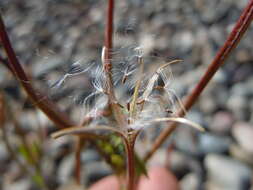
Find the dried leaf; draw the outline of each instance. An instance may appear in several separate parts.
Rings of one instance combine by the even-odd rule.
[[[196,123],[184,118],[180,117],[170,117],[166,118],[158,118],[151,121],[152,122],[164,122],[168,121],[177,122],[179,123],[188,125],[202,132],[206,131],[205,130],[202,126]]]
[[[102,131],[113,132],[124,138],[125,138],[125,135],[119,130],[115,128],[107,126],[97,126],[95,127],[73,127],[61,130],[56,132],[51,135],[53,138],[57,138],[66,135],[80,135],[87,134],[85,135],[93,134],[99,131]]]

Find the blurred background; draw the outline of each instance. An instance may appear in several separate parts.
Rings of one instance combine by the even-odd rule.
[[[253,151],[253,74],[253,24],[236,49],[212,80],[196,104],[187,115],[187,118],[200,124],[206,128],[207,132],[203,133],[184,127],[179,127],[173,135],[153,157],[149,164],[160,164],[165,165],[177,176],[182,190],[244,190],[253,189],[252,183]],[[82,117],[82,100],[92,91],[89,79],[85,74],[74,76],[69,80],[64,81],[65,85],[54,85],[66,74],[73,63],[80,62],[100,62],[104,33],[106,0],[0,0],[0,9],[17,55],[27,72],[34,80],[35,86],[43,91],[48,92],[50,98],[55,102],[76,121],[80,121]],[[246,4],[247,0],[122,0],[116,1],[115,14],[115,47],[123,47],[130,45],[141,46],[146,57],[153,57],[150,65],[182,58],[184,62],[171,66],[174,78],[171,83],[171,87],[181,99],[188,94],[198,81],[212,60],[218,49],[224,42]],[[73,146],[74,142],[72,138],[66,137],[56,140],[51,139],[48,135],[57,128],[38,110],[31,104],[16,80],[4,66],[0,65],[0,89],[4,93],[7,110],[7,121],[4,132],[0,130],[0,190],[22,190],[39,189],[35,182],[42,183],[39,175],[31,179],[28,173],[24,173],[13,157],[6,148],[6,135],[10,144],[20,157],[20,161],[32,164],[37,161],[26,159],[27,154],[20,142],[24,140],[34,149],[32,153],[41,166],[40,170],[46,177],[46,182],[53,188],[61,188],[73,182],[74,164]],[[83,183],[90,184],[104,176],[111,174],[111,169],[100,157],[96,151],[88,147],[82,154]],[[150,148],[152,141],[145,148]]]

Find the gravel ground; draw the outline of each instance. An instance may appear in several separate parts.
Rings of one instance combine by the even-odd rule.
[[[216,190],[243,190],[252,189],[253,148],[252,144],[253,134],[253,54],[252,50],[253,34],[253,24],[237,48],[213,79],[192,110],[188,113],[187,117],[205,127],[208,132],[202,133],[183,127],[178,128],[172,139],[162,147],[150,162],[168,165],[179,180],[182,190],[195,190],[199,189]],[[81,119],[81,101],[92,91],[89,79],[85,74],[71,77],[71,81],[67,78],[64,85],[60,85],[59,81],[69,70],[75,62],[99,62],[103,45],[104,20],[106,1],[90,0],[0,0],[0,8],[17,55],[29,74],[34,78],[35,85],[44,91],[48,92],[50,98],[54,101],[76,121]],[[144,54],[151,63],[156,64],[176,59],[183,59],[183,62],[172,66],[174,78],[170,87],[182,98],[187,95],[197,82],[226,38],[246,4],[247,0],[148,0],[125,0],[116,2],[115,25],[115,44],[116,50],[131,45],[137,45],[143,48]],[[0,65],[0,87],[8,96],[9,106],[31,142],[40,142],[36,131],[55,131],[52,123],[39,111],[30,104],[15,80],[4,67]],[[71,184],[73,180],[74,157],[72,152],[74,139],[67,137],[56,141],[42,135],[44,155],[41,159],[42,170],[52,188],[60,187],[64,184]],[[29,177],[21,172],[6,150],[1,137],[0,139],[0,190],[17,190],[38,189]],[[84,172],[83,182],[88,184],[111,173],[110,169],[93,149],[89,149],[81,154]],[[20,140],[15,134],[12,124],[8,121],[8,133],[13,146],[18,149]],[[167,145],[173,143],[173,149],[168,152]],[[151,142],[146,145],[148,149]]]

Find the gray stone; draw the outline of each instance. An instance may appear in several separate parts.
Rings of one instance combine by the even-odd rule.
[[[36,116],[37,126],[39,123],[39,126],[48,126],[53,123],[51,122],[53,121],[49,120],[49,119],[43,112],[38,109],[36,113],[36,114],[35,118]]]
[[[243,96],[246,97],[244,96],[249,96],[250,94],[250,89],[247,88],[247,84],[243,82],[242,83],[238,83],[232,87],[231,92],[233,95]]]
[[[179,151],[173,151],[168,154],[168,161],[167,161],[171,171],[177,176],[180,178],[185,175],[190,171],[198,175],[202,175],[202,169],[199,162],[192,157]]]
[[[3,142],[0,141],[0,161],[4,161],[4,160],[8,159],[9,156],[5,146],[3,143]]]
[[[57,171],[57,179],[61,184],[68,183],[71,178],[72,176],[73,178],[73,175],[75,160],[73,153],[72,155],[65,156],[61,162]]]
[[[245,83],[246,87],[245,87],[247,90],[249,95],[252,95],[253,93],[253,76],[251,76]]]
[[[252,166],[253,168],[253,154],[248,152],[238,145],[236,144],[231,144],[229,148],[229,151],[230,153],[234,158],[239,160]]]
[[[62,155],[62,149],[64,152],[64,150],[66,146],[67,145],[71,142],[73,142],[73,137],[69,136],[65,135],[67,136],[60,137],[62,138],[54,139],[49,139],[49,140],[45,142],[45,147],[47,147],[47,152],[48,156],[55,158],[57,158]]]
[[[205,122],[203,118],[203,114],[201,112],[194,110],[190,110],[192,111],[188,112],[186,118],[198,124],[203,126],[204,127]]]
[[[198,102],[201,113],[202,112],[206,114],[211,114],[217,110],[218,105],[223,104],[223,100],[225,96],[227,100],[226,93],[224,95],[224,90],[221,84],[223,83],[215,82],[211,82],[208,87],[203,93]]]
[[[209,129],[213,132],[217,133],[218,134],[228,134],[232,126],[234,119],[232,114],[228,112],[222,111],[218,111],[213,117],[211,122],[209,126]]]
[[[148,55],[153,49],[155,44],[155,41],[154,36],[146,34],[147,35],[143,35],[141,36],[139,44],[142,49],[142,50],[144,54],[144,55]]]
[[[23,22],[16,26],[15,27],[13,31],[15,36],[16,35],[18,37],[23,37],[21,36],[29,35],[32,31],[35,24],[32,19],[26,18],[25,18]],[[25,50],[24,48],[23,50]]]
[[[54,172],[55,174],[56,169],[56,165],[55,162],[52,162],[52,158],[51,158],[48,156],[44,156],[41,160],[41,170],[44,175],[45,176],[47,177],[46,181],[48,182],[48,181],[52,182],[53,180],[53,183],[56,183],[56,176],[52,177],[51,176]]]
[[[84,190],[84,188],[80,185],[79,185],[74,182],[72,182],[68,184],[64,184],[58,188],[56,189],[59,190]]]
[[[99,162],[93,162],[89,164],[83,166],[83,170],[85,173],[85,180],[88,185],[95,182],[100,179],[108,175],[112,174],[112,171],[109,165],[108,166],[105,162],[101,162],[101,161]]]
[[[28,181],[30,180],[28,180],[24,178],[24,179],[19,180],[15,182],[9,183],[11,184],[5,184],[4,182],[3,186],[3,190],[27,190],[31,187],[31,183]]]
[[[235,1],[235,3],[239,9],[241,9],[245,8],[248,2],[248,0],[242,0],[238,1]]]
[[[236,62],[241,63],[243,63],[250,62],[251,56],[249,51],[246,51],[248,50],[243,48],[239,50],[235,53],[236,55]]]
[[[186,155],[181,152],[177,151],[173,151],[172,153],[171,151],[168,157],[168,161],[170,169],[174,174],[179,175],[177,176],[183,175],[187,172],[189,168],[188,165],[188,160]]]
[[[222,83],[226,82],[227,78],[226,72],[224,70],[220,69],[221,70],[218,70],[212,79],[212,82],[217,83]],[[215,88],[217,88],[216,86]]]
[[[249,123],[253,123],[253,100],[251,100],[250,103],[250,108],[251,114]]]
[[[83,151],[81,154],[81,160],[83,164],[89,164],[91,162],[95,161],[99,161],[100,159],[100,157],[98,153],[96,153],[98,152],[92,149],[90,149]]]
[[[252,144],[253,134],[253,126],[247,123],[242,122],[238,122],[233,126],[232,133],[234,137],[239,144],[244,150],[248,151],[248,152],[253,154],[253,148]]]
[[[204,22],[211,23],[215,22],[216,21],[221,18],[229,11],[232,4],[233,3],[229,3],[229,1],[216,1],[218,0],[211,1],[205,0],[204,6],[202,8],[201,14],[201,18]]]
[[[239,190],[235,188],[230,189],[232,188],[230,187],[225,187],[218,184],[215,184],[215,183],[211,181],[207,181],[204,185],[204,189],[207,190]]]
[[[247,102],[247,98],[245,96],[235,95],[233,94],[228,98],[227,103],[227,108],[231,110],[234,114],[237,120],[238,119],[242,120],[246,119],[246,115],[248,114],[245,114],[247,109],[248,104]]]
[[[199,148],[200,152],[204,154],[211,153],[223,153],[227,151],[228,151],[230,143],[231,143],[231,139],[228,137],[213,135],[209,133],[204,133],[199,135]]]
[[[38,77],[51,71],[54,69],[61,67],[61,69],[64,65],[64,61],[63,57],[59,56],[53,56],[52,54],[52,56],[44,58],[42,57],[38,57],[36,61],[35,61],[33,66],[32,71],[34,77]]]
[[[249,183],[251,178],[252,172],[250,168],[249,168],[244,164],[236,160],[230,158],[226,156],[223,156],[215,154],[208,154],[204,161],[205,166],[207,170],[208,181],[220,187],[220,189],[232,189],[234,190],[245,189]]]
[[[202,112],[210,114],[211,113],[215,111],[217,106],[216,105],[216,98],[215,100],[214,96],[210,95],[206,95],[206,96],[201,97],[199,102],[199,106]]]
[[[227,91],[225,87],[224,89],[224,85],[220,83],[216,84],[214,83],[212,96],[214,97],[216,106],[214,111],[216,111],[216,109],[221,107],[224,108],[226,107],[226,103],[229,95],[228,89]]]
[[[231,80],[235,82],[237,82],[234,84],[236,85],[241,83],[237,83],[238,82],[248,81],[246,80],[252,76],[252,74],[253,68],[250,62],[242,64],[241,63],[240,68],[239,66],[237,70],[236,68],[233,74],[233,76],[231,76]],[[246,38],[245,41],[246,42],[248,41],[246,40],[250,40]]]
[[[225,36],[223,31],[224,29],[216,25],[212,25],[214,26],[211,26],[209,30],[207,32],[209,33],[209,37],[217,44],[220,46],[223,44]]]
[[[200,183],[199,176],[194,173],[190,173],[186,175],[185,175],[181,181],[180,182],[180,189],[183,190],[194,190],[198,189]]]
[[[29,111],[21,112],[18,119],[20,126],[21,126],[26,129],[28,130],[29,129],[38,129],[38,121],[36,117],[36,113],[32,110],[33,111]]]
[[[1,87],[6,85],[6,80],[8,72],[6,68],[3,68],[5,67],[1,65],[0,68],[0,87],[3,88]]]
[[[177,49],[178,47],[178,50],[184,53],[190,50],[190,48],[191,50],[194,43],[194,37],[192,32],[188,31],[182,31],[184,32],[180,32],[174,35],[176,36],[174,37],[172,43]]]
[[[180,128],[177,132],[174,137],[175,143],[175,145],[179,150],[192,155],[199,155],[198,146],[197,142],[193,139],[196,138],[192,132],[191,129]]]

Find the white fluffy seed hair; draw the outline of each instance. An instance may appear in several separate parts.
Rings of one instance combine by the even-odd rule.
[[[106,47],[104,46],[102,47],[101,56],[101,61],[103,65],[105,62],[105,55]]]
[[[85,73],[90,70],[94,66],[95,62],[87,62],[83,64],[82,65],[83,59],[81,59],[77,61],[70,65],[67,72],[56,81],[52,84],[51,83],[50,88],[53,88],[58,89],[62,87],[68,78],[69,78],[73,77],[78,76]]]

